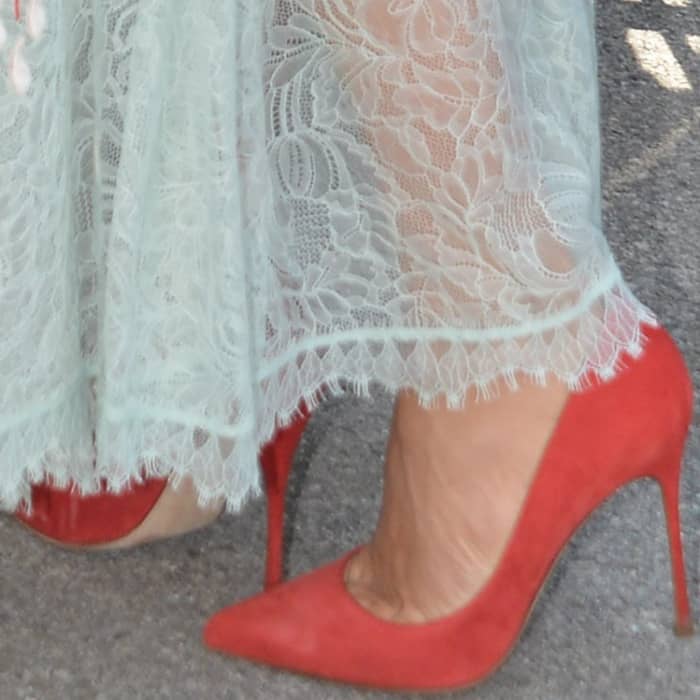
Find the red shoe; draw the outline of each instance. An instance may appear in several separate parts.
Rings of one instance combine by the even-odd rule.
[[[302,407],[300,416],[288,427],[279,431],[275,439],[263,448],[261,457],[267,502],[267,534],[265,588],[268,589],[280,583],[283,578],[283,539],[285,504],[288,481],[295,452],[308,422],[310,416],[306,409]]]
[[[193,487],[172,490],[167,479],[151,478],[133,486],[127,491],[118,495],[105,490],[95,495],[81,496],[70,488],[59,489],[46,482],[31,486],[32,513],[20,508],[15,514],[19,521],[44,538],[64,547],[96,549],[113,549],[124,548],[144,541],[141,532],[153,533],[146,540],[160,539],[159,530],[163,532],[162,537],[186,532],[202,527],[211,522],[219,515],[223,507],[220,503],[208,509],[197,509],[185,528],[173,533],[172,524],[163,513],[180,511],[173,504],[174,500],[191,511],[196,500]],[[261,459],[268,501],[268,556],[266,576],[266,585],[278,584],[282,577],[282,547],[284,504],[287,483],[295,452],[309,417],[305,410],[298,419],[288,427],[278,431],[273,441],[264,447]]]
[[[589,391],[571,396],[541,462],[509,542],[497,568],[480,592],[461,610],[428,624],[397,624],[381,620],[364,609],[346,591],[343,572],[353,553],[319,570],[217,613],[206,625],[204,643],[217,651],[307,675],[375,688],[410,691],[441,690],[470,687],[484,680],[504,662],[521,634],[539,592],[565,544],[589,515],[620,487],[642,477],[651,477],[660,483],[666,511],[674,581],[678,634],[691,635],[692,627],[683,560],[678,499],[682,457],[692,411],[692,388],[685,364],[668,333],[659,329],[648,329],[648,344],[640,359],[628,358],[624,369],[610,382],[595,381]]]

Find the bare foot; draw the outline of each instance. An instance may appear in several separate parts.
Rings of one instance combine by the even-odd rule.
[[[510,391],[503,385],[500,397],[489,401],[469,401],[466,410],[453,411],[443,407],[423,409],[412,392],[402,392],[397,399],[386,459],[383,507],[376,533],[369,544],[349,562],[345,575],[347,589],[360,604],[380,618],[403,623],[420,623],[443,617],[464,606],[486,582],[494,570],[511,534],[533,477],[569,395],[567,387],[554,379],[543,388],[523,379],[520,390]]]

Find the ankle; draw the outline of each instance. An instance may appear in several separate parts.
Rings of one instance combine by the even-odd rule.
[[[345,574],[348,589],[362,605],[380,617],[400,622],[423,622],[449,614],[467,602],[487,581],[504,550],[537,467],[569,394],[567,387],[556,382],[543,387],[526,382],[518,393],[506,391],[499,399],[471,404],[465,410],[448,410],[444,405],[425,410],[410,391],[402,393],[397,399],[386,461],[383,509],[377,529],[371,543],[351,562]]]

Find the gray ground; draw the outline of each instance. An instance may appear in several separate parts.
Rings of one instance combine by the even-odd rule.
[[[199,645],[200,630],[209,613],[256,590],[261,572],[264,528],[261,503],[237,517],[224,517],[205,532],[124,554],[89,555],[60,552],[32,538],[7,518],[0,519],[0,699],[167,698],[306,699],[383,697],[270,672],[208,653]],[[700,35],[700,8],[695,0],[606,0],[598,2],[606,159],[605,215],[610,239],[634,288],[658,313],[681,344],[700,387],[700,248],[698,244],[700,152],[700,56],[689,48],[684,35]],[[665,533],[658,490],[650,483],[627,488],[599,511],[573,540],[540,602],[521,644],[499,674],[477,691],[450,696],[491,700],[559,700],[700,698],[700,637],[682,641],[672,635],[672,603]],[[346,400],[327,403],[315,416],[298,455],[292,493],[289,570],[294,575],[330,559],[369,536],[376,514],[380,491],[380,469],[390,407],[389,398],[379,398],[373,403]],[[686,73],[693,90],[672,91],[639,68],[624,38],[629,27],[662,31]],[[692,592],[699,618],[700,614],[700,433],[696,428],[690,445],[683,489],[683,513]]]

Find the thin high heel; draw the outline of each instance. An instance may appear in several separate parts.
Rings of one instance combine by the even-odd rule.
[[[680,516],[679,497],[680,476],[683,454],[672,454],[667,458],[666,469],[657,473],[656,478],[661,489],[666,519],[670,554],[670,559],[674,590],[674,597],[676,613],[675,633],[681,637],[692,636],[694,632],[687,584],[687,577],[683,551]]]
[[[475,686],[496,671],[509,655],[523,631],[539,593],[564,547],[580,526],[617,489],[640,478],[653,477],[663,486],[676,595],[677,631],[685,635],[692,630],[679,522],[678,493],[682,456],[692,409],[692,389],[685,363],[669,335],[661,329],[648,328],[646,349],[639,358],[625,357],[625,366],[612,381],[604,383],[591,376],[591,388],[569,399],[542,458],[503,555],[490,578],[469,603],[455,613],[425,624],[399,624],[377,618],[355,601],[345,586],[344,572],[355,551],[325,567],[219,612],[205,625],[204,642],[213,650],[299,673],[367,687],[407,691],[448,690]]]
[[[285,504],[288,481],[293,463],[293,458],[309,418],[309,413],[305,408],[301,408],[299,417],[288,427],[279,432],[276,439],[265,447],[261,456],[261,460],[267,500],[267,543],[266,554],[265,589],[269,589],[279,584],[283,577],[283,543]]]
[[[119,549],[166,537],[172,524],[168,514],[160,511],[180,512],[179,507],[188,508],[192,511],[196,496],[193,485],[175,492],[166,479],[149,478],[135,484],[127,491],[117,494],[104,491],[83,497],[71,488],[58,488],[47,482],[32,486],[32,513],[22,508],[15,513],[17,519],[41,537],[63,547],[83,549]],[[307,410],[301,410],[300,417],[289,426],[278,431],[273,440],[263,448],[261,459],[268,500],[268,545],[266,585],[278,584],[282,575],[282,542],[285,493],[294,454],[309,417]],[[223,508],[221,503],[207,509],[193,509],[191,521],[194,527],[178,530],[179,534],[206,526],[216,518]],[[143,532],[153,533],[144,538]]]

